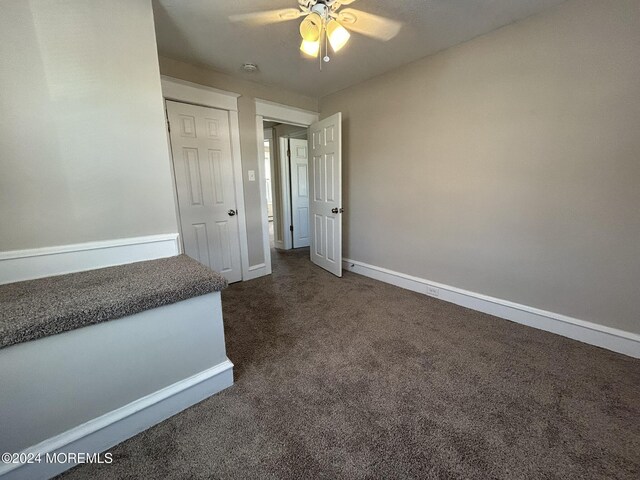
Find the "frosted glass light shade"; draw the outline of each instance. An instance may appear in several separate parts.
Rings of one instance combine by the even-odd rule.
[[[330,20],[327,25],[327,33],[329,41],[334,51],[336,52],[342,48],[348,41],[350,37],[349,33],[339,22],[335,20]]]
[[[315,42],[319,40],[321,34],[322,28],[322,19],[319,14],[314,12],[315,13],[311,13],[304,18],[300,25],[300,33],[302,37],[305,41],[311,42]]]
[[[303,40],[299,49],[305,54],[312,57],[317,57],[319,52],[320,46],[320,42],[318,41],[312,42]]]

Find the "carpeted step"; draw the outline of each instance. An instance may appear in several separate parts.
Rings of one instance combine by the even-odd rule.
[[[227,279],[185,255],[140,262],[8,284],[0,286],[0,348],[135,314],[144,311],[224,289],[227,285]]]

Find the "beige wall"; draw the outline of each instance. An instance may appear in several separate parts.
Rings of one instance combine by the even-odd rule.
[[[108,2],[21,0],[2,0],[0,8],[0,251],[51,246],[177,231],[151,5],[150,0],[116,0]]]
[[[345,256],[419,277],[637,333],[640,329],[640,6],[638,0],[572,0],[557,8],[322,99],[320,104],[322,118],[341,110],[345,115],[344,134]]]
[[[206,68],[189,64],[181,61],[160,56],[160,68],[161,74],[237,93],[241,95],[238,99],[238,110],[244,185],[245,202],[248,237],[249,265],[256,265],[264,262],[262,222],[262,212],[260,206],[260,194],[258,181],[250,182],[248,178],[248,170],[258,171],[258,147],[257,149],[255,98],[271,101],[313,111],[318,111],[318,100],[285,90],[240,79]]]

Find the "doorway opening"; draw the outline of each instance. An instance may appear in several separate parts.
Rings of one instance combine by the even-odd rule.
[[[310,242],[309,191],[307,127],[300,126],[264,119],[263,123],[264,141],[264,175],[266,203],[265,215],[268,223],[270,248],[281,250],[309,247]]]
[[[295,247],[296,222],[301,223],[296,232],[302,234],[299,240],[305,241],[308,237],[310,261],[337,276],[342,276],[342,153],[342,115],[340,111],[321,120],[316,113],[256,98],[256,112],[257,144],[259,155],[259,184],[261,196],[263,247],[265,262],[260,266],[271,272],[271,254],[264,160],[265,121],[268,129],[267,138],[271,137],[270,150],[270,174],[272,189],[272,201],[274,233],[273,249],[287,249]],[[275,171],[282,163],[274,161],[278,156],[273,152],[276,148],[280,151],[288,151],[291,159],[287,158],[281,171]],[[307,159],[299,169],[295,162],[297,141],[305,139],[304,148],[299,149],[301,156]],[[280,136],[279,129],[290,129]],[[308,232],[305,239],[305,225]]]

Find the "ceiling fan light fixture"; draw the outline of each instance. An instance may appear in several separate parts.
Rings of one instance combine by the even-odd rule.
[[[349,41],[350,35],[348,31],[337,21],[332,19],[328,23],[326,28],[329,41],[334,51],[335,52],[339,51]]]
[[[323,26],[322,17],[318,13],[314,12],[306,16],[300,25],[300,33],[303,39],[308,42],[316,42],[319,40],[322,30],[322,24]]]
[[[303,53],[311,57],[317,57],[320,49],[320,40],[312,42],[311,41],[303,40],[301,44],[300,49]]]

